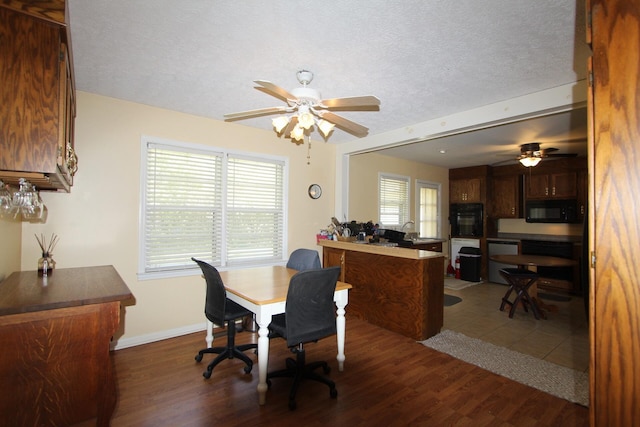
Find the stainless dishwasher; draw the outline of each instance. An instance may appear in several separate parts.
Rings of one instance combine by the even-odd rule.
[[[499,270],[503,268],[516,268],[517,266],[497,262],[491,260],[491,256],[496,255],[512,254],[517,255],[518,253],[518,240],[507,240],[495,239],[497,240],[487,239],[488,249],[488,277],[490,282],[502,284],[507,284],[506,280],[500,275]]]

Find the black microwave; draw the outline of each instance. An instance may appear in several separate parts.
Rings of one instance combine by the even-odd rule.
[[[577,202],[575,199],[561,200],[550,199],[546,200],[530,200],[526,201],[525,206],[526,222],[533,223],[574,223],[579,222],[577,216]]]

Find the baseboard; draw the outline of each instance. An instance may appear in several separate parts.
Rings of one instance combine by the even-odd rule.
[[[126,348],[150,343],[176,337],[202,331],[206,331],[206,322],[197,324],[153,333],[129,338],[120,339],[111,343],[111,350],[120,350]],[[205,334],[202,336],[203,342],[206,346],[205,338]]]

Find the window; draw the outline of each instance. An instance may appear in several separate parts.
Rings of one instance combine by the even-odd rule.
[[[390,227],[400,227],[409,221],[409,177],[385,174],[380,173],[379,176],[379,220],[381,227],[389,228]]]
[[[139,274],[148,278],[183,275],[185,270],[198,270],[191,257],[207,261],[218,267],[241,265],[271,264],[283,260],[286,234],[284,229],[286,208],[285,203],[287,166],[283,159],[246,155],[209,147],[176,142],[155,140],[144,137],[142,143],[142,156],[140,250]]]
[[[416,200],[417,212],[416,216],[418,223],[416,228],[419,232],[419,237],[438,238],[441,236],[441,225],[440,202],[441,184],[417,180],[416,183]]]

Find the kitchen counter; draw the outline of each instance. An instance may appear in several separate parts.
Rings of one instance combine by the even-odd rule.
[[[352,285],[349,297],[349,313],[376,325],[416,340],[424,340],[439,333],[443,324],[444,282],[444,253],[397,247],[389,247],[349,242],[321,240],[318,244],[323,247],[323,267],[341,266],[341,280]]]
[[[331,248],[341,249],[372,254],[390,256],[394,257],[418,260],[444,256],[441,252],[435,252],[409,248],[384,246],[373,244],[351,242],[328,240],[319,240],[318,245]],[[443,240],[438,240],[434,239],[433,243],[443,242]]]

